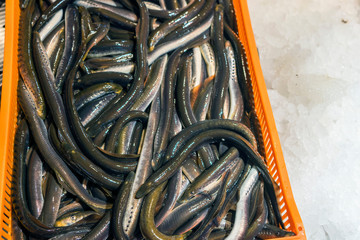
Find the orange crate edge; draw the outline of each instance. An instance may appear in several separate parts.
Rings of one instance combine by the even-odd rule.
[[[18,75],[17,66],[17,47],[19,12],[18,6],[19,4],[18,0],[6,0],[5,21],[5,37],[3,75],[3,87],[0,117],[0,124],[1,128],[0,137],[0,185],[1,189],[0,194],[0,216],[1,232],[0,234],[2,239],[11,239],[11,188],[13,157],[13,144],[16,125],[17,104],[16,99],[16,88]]]
[[[279,197],[279,201],[285,224],[291,230],[297,234],[293,237],[281,238],[283,240],[306,240],[304,227],[295,203],[292,192],[275,124],[260,64],[250,20],[247,4],[246,0],[234,0],[234,6],[237,18],[237,22],[239,27],[239,38],[243,42],[248,59],[250,74],[252,79],[255,99],[256,112],[260,121],[266,149],[269,171],[280,186],[281,190]],[[0,194],[1,239],[11,239],[12,232],[11,227],[11,188],[13,157],[13,146],[16,124],[17,102],[16,90],[18,78],[17,61],[17,45],[19,14],[19,4],[18,0],[6,0],[6,17],[4,65],[3,80],[3,88],[0,117],[0,125],[3,130],[0,133],[0,185],[1,189]]]
[[[270,173],[281,188],[281,193],[278,197],[280,209],[285,226],[289,226],[289,229],[295,232],[297,236],[277,239],[290,240],[306,240],[305,230],[292,194],[290,183],[283,156],[279,138],[276,127],[264,79],[262,72],[254,36],[252,29],[248,8],[246,0],[233,0],[239,32],[239,37],[243,44],[248,58],[249,69],[254,91],[255,105],[256,113],[259,119],[262,130],[265,145],[268,168]]]

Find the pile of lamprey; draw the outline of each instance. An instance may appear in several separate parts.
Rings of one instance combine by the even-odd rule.
[[[264,159],[264,150],[259,122],[256,117],[251,83],[244,49],[236,34],[235,18],[232,3],[227,1],[204,0],[155,2],[122,0],[117,1],[63,0],[25,0],[20,3],[19,45],[18,49],[20,78],[18,84],[18,98],[21,109],[15,139],[12,196],[14,214],[13,235],[17,240],[29,236],[35,239],[230,239],[263,239],[295,235],[284,228],[277,201],[278,187],[269,174]]]

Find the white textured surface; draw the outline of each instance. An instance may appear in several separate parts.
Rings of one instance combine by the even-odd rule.
[[[360,0],[272,0],[248,0],[251,19],[263,71],[281,142],[294,196],[303,221],[308,239],[320,240],[325,239],[360,239],[360,67]]]

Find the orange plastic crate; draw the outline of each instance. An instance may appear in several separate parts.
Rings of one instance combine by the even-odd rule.
[[[246,0],[234,0],[234,4],[239,30],[239,37],[245,48],[249,65],[249,69],[252,80],[256,112],[259,119],[263,135],[269,172],[281,188],[281,192],[278,197],[280,210],[286,228],[296,233],[296,236],[284,238],[281,240],[306,240],[303,224],[294,200],[276,128],[262,72],[252,29]],[[17,90],[18,73],[17,56],[19,9],[19,0],[6,0],[6,19],[3,86],[0,119],[0,226],[1,224],[0,234],[2,239],[12,239],[11,218],[12,218],[11,203],[11,191],[13,156],[13,146],[16,127],[17,111]]]

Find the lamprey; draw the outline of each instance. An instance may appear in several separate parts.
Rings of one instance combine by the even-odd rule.
[[[256,81],[248,52],[248,43],[241,40],[248,36],[236,15],[232,0],[168,0],[149,1],[135,0],[19,0],[20,15],[18,41],[18,64],[17,99],[19,104],[15,135],[14,158],[11,199],[13,213],[11,234],[18,239],[147,239],[151,240],[202,239],[264,239],[294,236],[292,220],[286,218],[287,230],[281,216],[288,207],[278,203],[284,186],[276,173],[279,167],[269,149],[272,142],[266,128],[267,117],[262,117],[262,104],[258,100]]]

